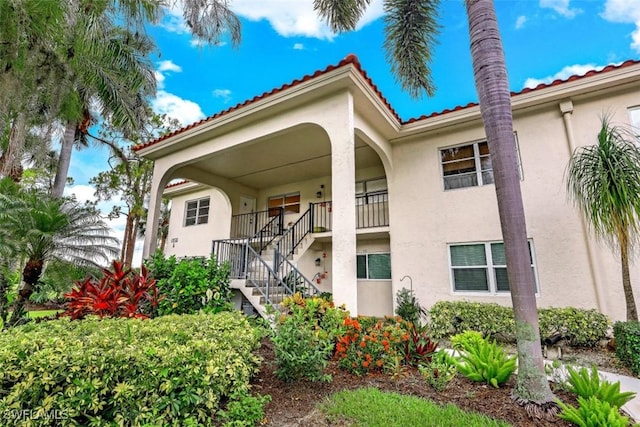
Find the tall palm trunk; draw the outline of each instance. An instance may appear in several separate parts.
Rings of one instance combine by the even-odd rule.
[[[23,282],[20,287],[17,297],[13,304],[13,312],[9,321],[7,322],[9,326],[16,326],[23,316],[26,304],[35,290],[36,285],[41,276],[44,264],[44,261],[40,259],[29,259],[24,267],[22,278]]]
[[[18,112],[12,122],[7,147],[0,159],[0,176],[10,176],[14,182],[19,182],[22,176],[21,155],[24,149],[26,125],[25,114],[22,112]]]
[[[519,174],[514,140],[510,94],[503,51],[493,0],[467,0],[466,4],[469,26],[475,82],[492,163],[507,264],[507,270],[515,319],[519,368],[516,385],[513,391],[513,397],[519,403],[526,406],[532,415],[540,417],[553,415],[557,412],[544,370],[540,341],[534,279],[531,268]]]
[[[638,321],[638,316],[633,291],[631,284],[629,264],[629,245],[627,233],[623,231],[619,237],[620,247],[620,254],[622,273],[622,279],[623,289],[625,297],[627,317],[627,321]]]
[[[62,197],[66,185],[72,152],[73,150],[78,122],[74,120],[72,120],[66,123],[65,131],[60,150],[59,160],[53,187],[51,191],[52,196],[58,198]]]
[[[134,215],[133,213],[129,213],[126,218],[126,222],[122,247],[121,254],[121,259],[125,266],[129,268],[131,267],[135,243],[136,229]]]

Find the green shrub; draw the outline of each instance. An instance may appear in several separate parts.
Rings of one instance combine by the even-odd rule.
[[[483,336],[495,339],[501,342],[513,342],[515,338],[515,325],[512,308],[492,303],[476,303],[464,301],[438,301],[429,311],[429,324],[434,337],[439,338],[460,333],[467,330],[479,331]],[[560,333],[569,344],[575,346],[594,346],[607,335],[608,321],[606,316],[594,310],[590,310],[571,308],[549,308],[539,310],[540,333],[541,339]]]
[[[631,369],[634,375],[639,376],[640,374],[640,322],[634,321],[628,322],[616,322],[613,328],[616,345],[616,355],[625,365]]]
[[[37,425],[136,425],[155,426],[178,425],[216,425],[220,402],[225,398],[249,390],[249,378],[258,371],[259,359],[252,354],[259,342],[242,314],[226,312],[215,315],[200,314],[179,316],[173,315],[149,320],[88,318],[81,321],[71,321],[67,318],[38,324],[28,324],[0,334],[0,389],[4,391],[0,397],[0,414],[15,413],[49,414],[55,411],[62,419],[40,419]],[[4,419],[5,426],[24,425],[24,419]]]
[[[609,322],[606,316],[594,309],[588,310],[568,307],[566,308],[547,308],[538,310],[539,318],[540,335],[542,339],[546,338],[558,333],[572,346],[581,347],[593,347],[598,345],[599,341],[605,337],[609,326]]]
[[[444,350],[440,350],[433,355],[430,363],[418,366],[420,373],[427,383],[437,391],[443,391],[455,376],[457,372],[457,367],[454,359],[450,356]]]
[[[283,304],[288,309],[288,313],[279,317],[273,340],[277,365],[276,376],[284,381],[289,382],[304,379],[312,381],[329,381],[331,377],[323,373],[333,352],[335,340],[340,335],[342,319],[349,314],[343,310],[335,308],[332,302],[318,297],[304,299],[300,293],[296,293],[293,297],[286,298]]]
[[[585,367],[578,370],[570,367],[567,370],[566,389],[586,399],[593,396],[599,399],[619,408],[635,397],[636,393],[632,392],[620,392],[620,382],[612,383],[600,378],[596,366],[593,366],[590,373]]]
[[[451,344],[454,350],[463,351],[467,349],[478,345],[480,341],[483,341],[484,339],[481,333],[476,331],[467,330],[451,337]]]
[[[271,399],[270,395],[262,396],[251,396],[245,391],[236,393],[231,396],[231,400],[227,404],[225,410],[220,411],[219,416],[224,422],[224,427],[252,427],[256,425],[264,419],[264,407]]]
[[[493,338],[504,342],[513,341],[515,336],[515,323],[512,309],[493,303],[477,303],[462,301],[438,301],[429,311],[430,327],[434,337],[439,338],[460,333],[468,330],[479,331],[483,336]]]
[[[587,399],[578,396],[579,407],[577,408],[559,401],[557,403],[561,410],[561,412],[558,417],[573,423],[581,427],[627,427],[629,424],[629,418],[621,415],[618,407],[610,405],[608,402],[604,402],[593,396]]]
[[[209,259],[199,258],[187,258],[176,261],[175,257],[165,258],[161,253],[157,253],[147,262],[152,274],[157,281],[157,288],[162,297],[158,310],[158,315],[175,314],[192,314],[202,310],[208,313],[214,313],[231,309],[230,268],[228,263],[218,264],[214,254]]]
[[[396,294],[396,308],[395,313],[406,321],[418,326],[422,323],[421,318],[427,316],[428,312],[420,304],[418,300],[415,296],[413,290],[409,290],[405,288],[401,288]]]
[[[490,342],[486,339],[483,340],[470,342],[467,348],[460,354],[457,366],[458,371],[473,381],[480,382],[485,382],[497,388],[508,380],[516,367],[516,358],[512,356],[508,356],[504,349],[494,341]]]

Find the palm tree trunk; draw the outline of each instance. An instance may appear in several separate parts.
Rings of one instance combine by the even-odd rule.
[[[35,285],[41,276],[44,264],[43,260],[33,259],[29,259],[26,264],[23,270],[23,282],[18,292],[18,296],[13,305],[13,312],[7,324],[9,326],[16,326],[23,316],[26,304],[29,300],[35,289]]]
[[[71,157],[75,140],[77,125],[77,121],[69,121],[66,125],[59,156],[58,168],[56,174],[53,187],[51,193],[53,197],[61,198],[63,194],[67,180]]]
[[[7,292],[9,287],[8,280],[6,276],[6,272],[5,265],[0,265],[0,320],[4,326],[6,323],[8,313],[7,306],[8,306],[7,299]]]
[[[131,266],[133,254],[133,249],[135,245],[135,231],[133,214],[129,213],[126,218],[126,222],[121,255],[121,259],[127,268],[130,268]]]
[[[638,315],[632,288],[631,284],[628,253],[629,246],[627,237],[625,236],[620,239],[620,251],[622,274],[622,281],[626,304],[627,317],[627,321],[638,321]]]
[[[503,51],[493,0],[467,0],[466,4],[471,42],[471,49],[475,81],[492,163],[499,212],[506,256],[508,277],[515,317],[518,357],[518,370],[517,383],[512,393],[515,400],[529,410],[530,414],[540,417],[552,417],[558,411],[545,374],[540,340],[534,278],[532,274],[518,167],[514,140],[510,94]]]
[[[21,112],[16,114],[16,116],[12,123],[7,147],[0,159],[0,176],[10,176],[14,182],[19,182],[22,176],[21,155],[24,148],[26,127],[25,114]]]

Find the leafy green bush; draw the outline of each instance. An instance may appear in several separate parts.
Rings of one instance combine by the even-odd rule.
[[[594,309],[588,310],[568,307],[566,308],[547,308],[538,310],[539,318],[540,335],[542,339],[546,338],[558,333],[572,346],[581,347],[593,347],[598,345],[599,341],[605,337],[609,326],[609,322],[606,316]]]
[[[441,350],[433,354],[433,355],[430,363],[418,366],[419,371],[427,383],[437,391],[443,391],[449,383],[455,376],[457,372],[457,367],[454,359],[444,350]]]
[[[601,400],[619,408],[634,398],[637,393],[631,392],[620,392],[620,382],[612,383],[600,378],[596,367],[592,366],[590,374],[585,367],[578,370],[570,367],[567,370],[566,389],[586,399],[593,396]]]
[[[485,382],[497,388],[508,380],[516,367],[516,358],[512,356],[508,356],[504,349],[494,341],[490,342],[486,339],[479,341],[470,341],[468,346],[461,352],[457,366],[458,371],[473,381],[478,382]]]
[[[198,314],[178,316],[174,315],[145,320],[115,318],[100,320],[93,316],[81,321],[71,321],[67,318],[38,324],[28,324],[0,334],[0,389],[4,391],[0,396],[0,414],[15,413],[49,414],[56,410],[61,419],[39,419],[37,425],[136,425],[155,426],[178,425],[218,425],[217,413],[222,400],[249,390],[249,379],[258,370],[259,360],[252,352],[258,345],[258,339],[241,313],[226,312],[215,315]],[[3,419],[5,426],[24,425],[24,419]]]
[[[573,423],[581,427],[627,427],[629,424],[629,418],[621,415],[619,408],[592,396],[586,400],[584,397],[578,397],[579,408],[576,408],[559,401],[557,403],[561,410],[561,412],[558,417]]]
[[[438,301],[429,311],[429,324],[434,337],[439,338],[460,333],[467,330],[479,331],[484,336],[503,342],[513,342],[515,338],[515,325],[512,308],[492,303],[478,303],[463,301]],[[559,332],[572,346],[594,346],[607,335],[608,321],[606,316],[594,310],[577,309],[570,308],[551,308],[539,310],[540,334],[542,340]]]
[[[230,268],[228,263],[218,264],[214,254],[209,259],[199,258],[187,258],[176,261],[174,256],[167,258],[159,251],[147,262],[152,274],[157,281],[158,292],[162,295],[158,310],[158,315],[175,314],[191,314],[201,310],[210,313],[214,313],[230,309],[232,294],[230,287]]]
[[[427,310],[422,307],[414,294],[413,290],[409,290],[405,288],[401,288],[396,294],[396,308],[395,313],[406,321],[418,326],[422,323],[420,319],[428,314]]]
[[[233,394],[225,409],[218,414],[220,418],[225,421],[224,427],[252,427],[256,425],[264,419],[264,405],[271,401],[270,395],[262,396],[251,396],[245,391],[243,391]]]
[[[277,377],[287,382],[305,379],[312,381],[329,381],[331,377],[324,372],[334,348],[336,337],[340,334],[342,319],[349,314],[343,310],[335,308],[333,302],[318,297],[310,298],[303,298],[299,292],[292,297],[286,298],[283,304],[289,312],[279,317],[276,327],[275,335],[272,339],[275,349],[276,360],[278,367],[275,373]]]
[[[467,330],[479,331],[483,336],[498,339],[502,341],[513,341],[515,336],[515,323],[512,309],[493,303],[478,303],[463,301],[438,301],[429,311],[430,327],[434,337],[439,338],[460,333]]]
[[[468,348],[473,347],[478,345],[480,341],[483,341],[484,339],[481,333],[476,331],[467,330],[461,333],[455,335],[451,337],[451,344],[454,350],[462,351]]]
[[[616,345],[616,356],[628,367],[632,370],[633,374],[637,376],[640,375],[640,322],[631,321],[629,322],[616,322],[613,328]]]

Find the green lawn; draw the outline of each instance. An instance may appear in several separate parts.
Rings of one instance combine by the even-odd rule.
[[[493,420],[483,415],[466,412],[453,405],[441,406],[426,400],[411,396],[405,396],[395,393],[382,392],[373,388],[366,388],[353,391],[344,391],[332,395],[327,402],[322,405],[322,409],[333,421],[348,420],[355,427],[403,427],[407,426],[426,427],[457,427],[461,426],[470,427],[507,427],[511,425],[505,422]]]
[[[64,310],[36,310],[32,311],[28,311],[27,313],[27,317],[33,319],[50,316],[63,311]],[[0,320],[0,330],[3,326],[3,323],[1,319]]]

